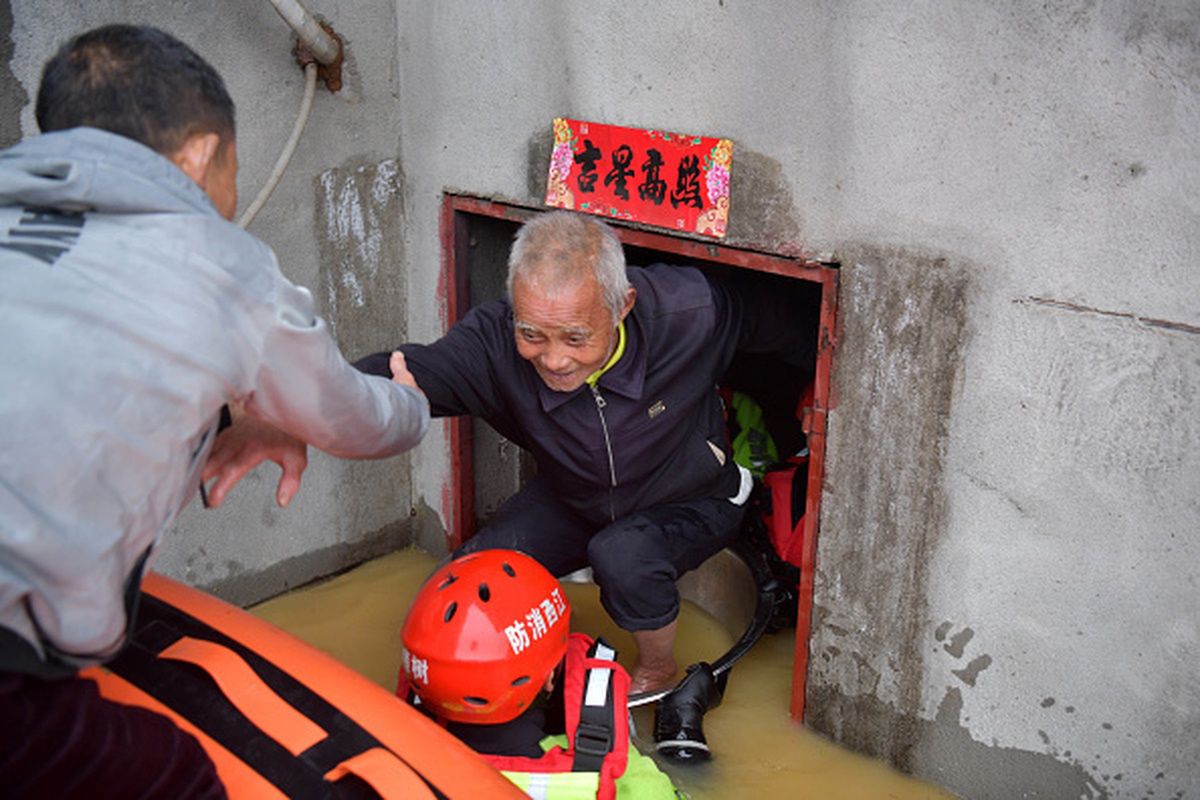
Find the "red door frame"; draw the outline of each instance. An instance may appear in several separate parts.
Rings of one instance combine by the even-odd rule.
[[[769,254],[617,225],[612,225],[623,244],[663,251],[682,256],[815,282],[821,286],[820,316],[813,405],[805,409],[803,423],[810,453],[800,572],[798,612],[790,712],[794,720],[803,721],[813,602],[816,551],[825,460],[826,416],[831,407],[833,358],[836,341],[836,318],[839,272],[835,266],[808,259]],[[463,316],[469,306],[469,275],[458,265],[466,263],[468,219],[470,215],[523,222],[544,210],[463,195],[445,194],[441,211],[442,272],[439,281],[445,331]],[[453,550],[472,534],[475,516],[471,418],[460,417],[449,420],[452,481],[442,500],[447,520],[449,547]]]

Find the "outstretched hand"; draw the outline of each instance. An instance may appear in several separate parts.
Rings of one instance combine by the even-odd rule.
[[[215,441],[202,474],[202,480],[206,487],[207,504],[211,509],[220,506],[232,488],[252,470],[264,461],[273,461],[283,470],[276,491],[276,500],[279,506],[286,507],[300,487],[302,474],[307,466],[307,443],[265,422],[245,413],[240,405],[230,404],[234,415],[233,424],[221,432]],[[403,354],[396,350],[390,355],[389,364],[393,382],[420,390],[414,378],[407,368]]]
[[[421,391],[414,377],[407,368],[405,358],[402,352],[397,350],[392,352],[389,361],[389,366],[392,373],[392,382],[413,388]]]
[[[307,467],[307,445],[302,441],[254,417],[244,415],[235,419],[234,423],[218,435],[202,474],[202,481],[206,484],[215,477],[215,482],[207,489],[208,505],[214,508],[220,506],[228,493],[243,477],[262,462],[269,460],[279,465],[283,471],[276,490],[276,501],[280,507],[286,507],[300,487],[302,473]]]

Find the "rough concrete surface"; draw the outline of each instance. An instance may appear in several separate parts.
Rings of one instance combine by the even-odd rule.
[[[347,349],[387,347],[398,333],[427,342],[446,325],[439,215],[446,190],[540,204],[554,116],[731,138],[734,148],[730,243],[773,251],[830,254],[841,262],[840,321],[818,557],[808,725],[968,797],[1200,798],[1200,622],[1200,268],[1200,7],[1195,0],[893,3],[882,0],[620,4],[524,0],[514,3],[311,0],[349,41],[346,91],[319,95],[295,161],[253,229],[277,249],[284,272],[311,288]],[[351,467],[316,453],[297,506],[279,513],[270,504],[275,468],[263,467],[219,513],[190,508],[168,540],[159,564],[206,585],[227,585],[409,525],[412,538],[436,551],[451,520],[449,436],[438,424],[411,457]],[[250,196],[266,175],[299,103],[301,80],[287,53],[290,36],[268,3],[165,4],[134,0],[10,0],[12,81],[3,83],[4,125],[20,112],[22,134],[33,132],[27,103],[42,59],[66,32],[116,18],[159,23],[197,44],[225,75],[240,109],[242,190]]]
[[[832,731],[837,739],[852,731],[857,745],[902,764],[916,741],[909,730],[876,724],[856,710],[856,703],[883,701],[897,708],[898,717],[916,723],[922,696],[922,627],[928,613],[930,556],[949,533],[942,478],[954,392],[964,350],[971,265],[943,256],[906,252],[902,248],[845,247],[842,251],[841,304],[842,323],[835,410],[830,416],[828,456],[812,652],[815,656],[806,718],[817,728]],[[869,592],[859,583],[865,575],[873,575]],[[832,695],[824,690],[829,683],[843,690]]]
[[[10,0],[0,0],[0,109],[4,109],[4,113],[0,114],[0,148],[11,146],[21,139],[18,112],[29,100],[29,95],[21,84],[16,81],[10,66],[13,53],[12,30],[13,17]]]

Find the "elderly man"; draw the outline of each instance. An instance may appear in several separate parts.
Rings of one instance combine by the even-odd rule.
[[[237,401],[247,413],[343,457],[386,457],[414,446],[428,426],[428,407],[397,354],[395,381],[363,375],[343,360],[306,292],[283,277],[268,246],[229,222],[237,203],[234,107],[217,72],[186,45],[157,29],[114,24],[80,35],[65,45],[45,66],[35,111],[43,134],[0,154],[0,489],[0,784],[10,797],[223,797],[213,766],[195,739],[158,714],[101,699],[94,683],[75,677],[78,668],[114,657],[130,632],[141,576],[154,547],[186,501],[197,494],[222,407]],[[286,505],[297,484],[283,481],[276,498]],[[305,461],[303,447],[290,452],[289,473]]]
[[[748,281],[717,278],[694,268],[660,265],[627,269],[621,245],[612,229],[595,217],[557,210],[534,218],[519,230],[509,259],[508,298],[477,305],[437,343],[400,347],[415,378],[430,399],[433,415],[475,414],[534,456],[539,473],[499,509],[493,521],[460,549],[460,554],[487,548],[510,548],[531,554],[558,577],[590,564],[606,610],[617,624],[631,632],[639,651],[634,669],[632,692],[668,686],[677,672],[673,649],[679,603],[675,580],[729,544],[738,531],[752,478],[731,459],[717,384],[737,352],[774,352],[802,366],[812,366],[815,318],[782,295]],[[387,353],[358,361],[360,369],[386,371]]]
[[[492,548],[514,549],[532,555],[558,577],[590,564],[606,610],[618,625],[631,632],[638,649],[631,692],[668,687],[678,671],[673,649],[680,600],[674,581],[733,541],[751,488],[751,476],[731,459],[717,384],[738,352],[772,353],[801,368],[811,368],[815,355],[815,315],[791,296],[758,283],[667,265],[627,269],[621,245],[612,229],[594,217],[558,210],[536,217],[520,229],[509,258],[508,297],[474,306],[443,338],[431,344],[399,347],[436,416],[473,414],[534,456],[539,473],[501,506],[488,526],[464,545],[456,555]],[[287,463],[278,450],[231,431],[217,486],[223,492],[265,456]],[[385,375],[391,356],[383,352],[356,362],[362,370]]]

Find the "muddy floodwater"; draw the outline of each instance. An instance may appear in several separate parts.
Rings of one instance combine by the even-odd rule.
[[[846,751],[788,718],[794,630],[766,635],[732,670],[723,702],[704,717],[704,731],[715,757],[708,764],[682,766],[659,761],[677,785],[697,800],[736,798],[794,798],[798,800],[937,800],[955,797],[951,793],[903,775],[878,762]],[[434,569],[437,561],[420,550],[410,549],[371,561],[332,579],[292,591],[250,610],[338,659],[393,692],[400,663],[399,631],[406,611],[423,579]],[[718,658],[737,638],[702,610],[687,603],[681,613],[677,656],[681,664]],[[614,626],[599,605],[597,589],[591,584],[565,584],[573,611],[572,629],[603,636],[621,652],[620,661],[629,667],[634,652],[631,638]],[[653,752],[651,708],[636,709],[637,744],[643,752]]]

